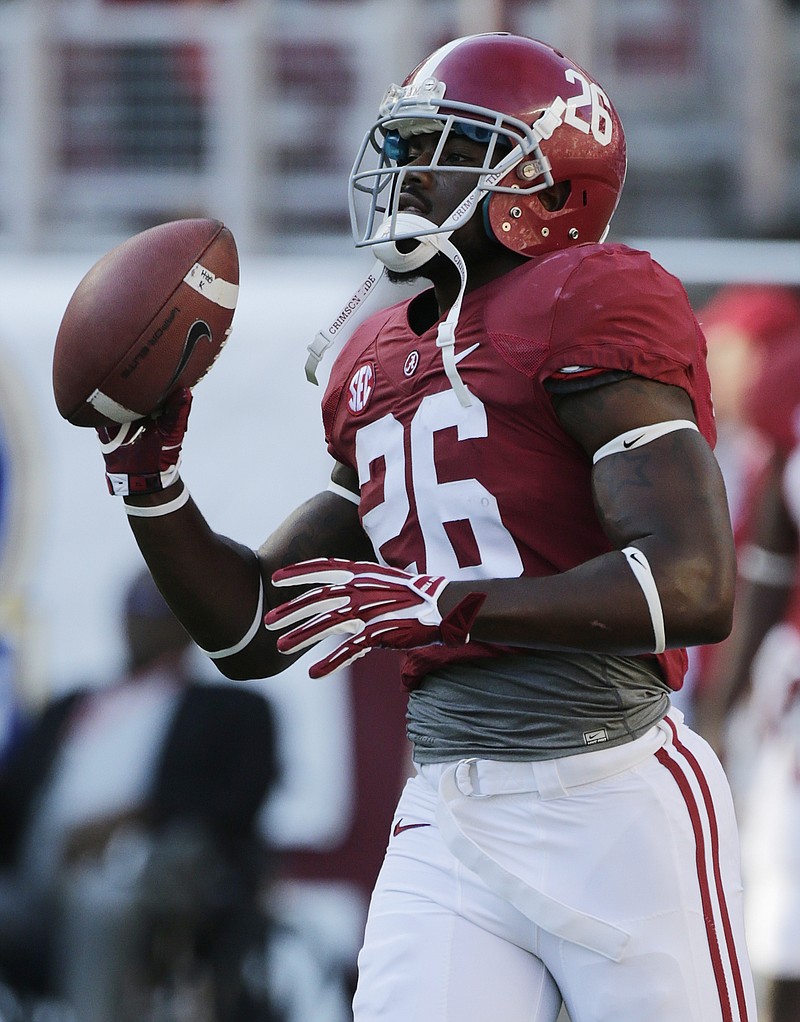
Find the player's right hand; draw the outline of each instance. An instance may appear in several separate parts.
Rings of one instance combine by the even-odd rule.
[[[97,431],[106,465],[106,477],[109,493],[122,496],[147,494],[161,491],[177,479],[181,460],[181,447],[187,427],[192,398],[191,392],[187,387],[174,392],[155,416],[118,426],[99,427]]]
[[[334,651],[309,668],[309,677],[320,678],[351,663],[376,647],[404,649],[439,643],[457,647],[469,641],[469,631],[485,599],[485,593],[469,593],[443,618],[437,602],[449,582],[444,576],[416,575],[388,565],[333,558],[318,558],[278,569],[271,578],[275,586],[313,586],[289,602],[273,607],[263,621],[268,629],[292,628],[277,639],[277,649],[283,653],[295,653],[331,636],[350,635]]]

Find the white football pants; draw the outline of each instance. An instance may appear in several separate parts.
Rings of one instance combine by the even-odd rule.
[[[635,743],[557,760],[529,763],[465,760],[458,764],[423,765],[401,795],[385,860],[370,906],[354,1004],[355,1022],[555,1022],[563,998],[572,1022],[756,1022],[755,1001],[743,933],[738,837],[728,785],[720,764],[706,742],[684,726],[676,710]]]

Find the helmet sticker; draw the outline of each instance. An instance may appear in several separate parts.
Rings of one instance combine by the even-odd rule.
[[[610,110],[610,102],[606,94],[595,82],[591,82],[576,70],[568,67],[565,71],[566,80],[581,85],[580,95],[569,97],[566,102],[567,107],[564,117],[564,122],[576,128],[585,134],[591,133],[594,139],[602,146],[607,146],[613,139],[613,122]],[[577,111],[590,106],[590,118],[588,122],[577,115]]]

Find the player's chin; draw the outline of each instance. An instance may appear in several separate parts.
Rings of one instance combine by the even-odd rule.
[[[423,275],[420,268],[412,271],[398,271],[387,268],[386,273],[387,279],[394,284],[404,284],[411,283],[417,280],[422,279]]]
[[[443,269],[448,270],[451,265],[448,259],[440,253],[436,254],[421,266],[411,270],[403,271],[387,268],[386,273],[387,279],[394,284],[407,284],[422,279],[429,280]]]

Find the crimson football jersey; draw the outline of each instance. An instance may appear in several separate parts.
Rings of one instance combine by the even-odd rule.
[[[382,562],[414,572],[441,574],[452,580],[547,575],[562,572],[611,549],[592,507],[590,458],[560,425],[545,383],[565,370],[595,368],[631,373],[685,389],[691,398],[700,430],[713,446],[715,434],[703,337],[681,284],[646,254],[624,246],[591,244],[533,259],[465,296],[456,332],[456,361],[472,402],[464,408],[447,380],[436,340],[438,322],[419,335],[408,324],[414,303],[430,301],[430,291],[374,315],[356,330],[335,361],[323,401],[323,421],[330,454],[359,474],[361,522]],[[455,650],[436,645],[408,653],[403,677],[409,685],[440,664],[476,657],[496,656],[504,647],[473,643]],[[672,649],[659,657],[668,685],[680,688],[685,670],[685,651]]]

